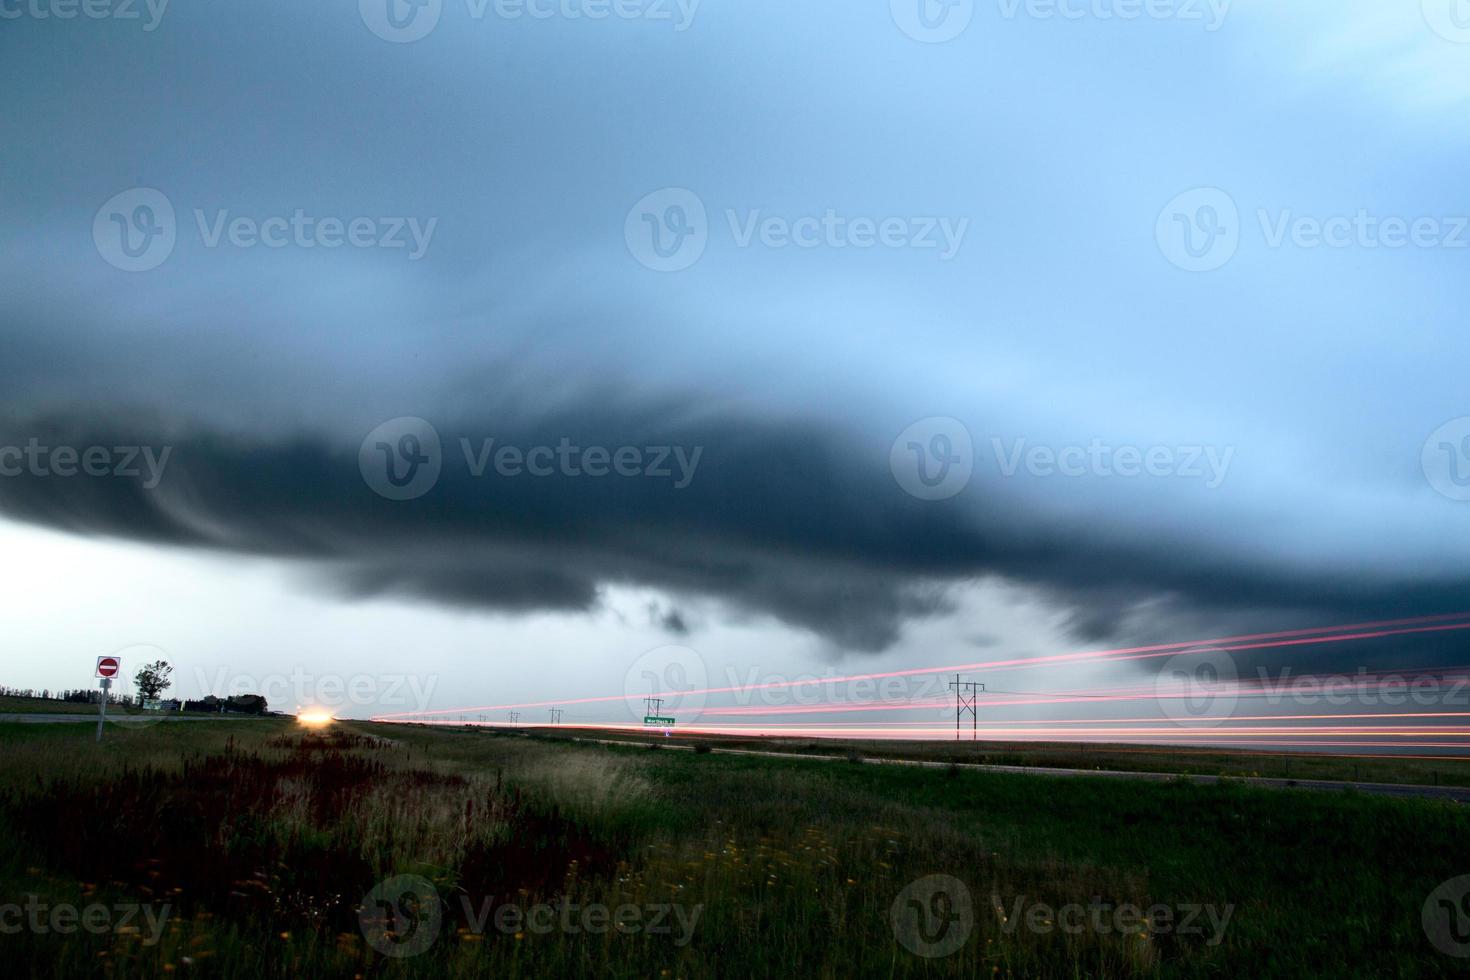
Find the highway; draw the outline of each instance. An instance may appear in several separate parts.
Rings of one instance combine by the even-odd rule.
[[[1345,791],[1351,790],[1367,794],[1404,798],[1437,799],[1460,803],[1470,802],[1470,787],[1461,787],[1318,780],[1300,780],[1259,777],[1222,777],[1210,775],[995,765],[972,763],[957,763],[958,768],[978,771],[1057,778],[1098,778],[1161,782],[1184,780],[1203,786],[1227,782],[1274,790]],[[844,756],[711,747],[711,753],[774,758],[846,762]],[[952,764],[947,761],[888,759],[863,757],[864,764],[897,765],[931,768],[947,768]],[[608,745],[641,746],[649,743],[637,740],[602,739],[568,736],[574,740]],[[662,747],[668,750],[694,751],[691,745],[667,744]]]

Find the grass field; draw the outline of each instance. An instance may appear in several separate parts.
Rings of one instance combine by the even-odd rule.
[[[98,705],[76,702],[70,702],[57,699],[0,696],[0,714],[86,714],[95,716],[98,712]]]
[[[1448,803],[1175,783],[1133,783],[747,757],[559,742],[494,732],[347,724],[316,733],[269,721],[118,729],[96,750],[87,725],[0,725],[0,929],[31,916],[0,938],[10,969],[27,976],[398,977],[520,976],[711,977],[1027,977],[1462,976],[1465,964],[1432,946],[1420,916],[1437,885],[1470,871],[1470,813]],[[108,928],[57,934],[55,910],[72,905]],[[1153,915],[1154,929],[1125,906]]]
[[[11,714],[73,714],[89,716],[95,718],[99,711],[99,706],[94,703],[71,702],[52,698],[0,696],[0,715]],[[136,715],[145,714],[151,717],[155,712],[145,712],[133,704],[110,704],[108,710],[111,715]],[[169,714],[205,714],[200,712],[169,712]]]
[[[1452,757],[1434,758],[1358,757],[1336,753],[1242,751],[1201,748],[1084,743],[981,741],[924,741],[764,738],[712,735],[663,737],[636,732],[597,729],[555,731],[531,728],[525,731],[536,737],[582,737],[642,744],[652,741],[691,747],[703,744],[728,749],[783,752],[840,757],[856,753],[866,758],[989,765],[1188,774],[1243,778],[1254,777],[1470,787],[1470,761]]]

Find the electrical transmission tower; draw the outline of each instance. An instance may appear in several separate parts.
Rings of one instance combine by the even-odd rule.
[[[645,725],[651,724],[647,719],[660,716],[664,699],[654,695],[645,698]]]
[[[516,711],[510,711],[509,714],[510,723],[515,724],[519,722],[520,717],[520,713]]]
[[[950,684],[950,688],[955,691],[956,701],[956,739],[961,740],[961,720],[964,713],[968,712],[972,719],[972,741],[978,739],[977,694],[985,692],[985,685],[981,683],[963,681],[957,673],[955,681]]]
[[[555,725],[560,723],[563,713],[562,709],[556,708],[550,708],[551,725]]]

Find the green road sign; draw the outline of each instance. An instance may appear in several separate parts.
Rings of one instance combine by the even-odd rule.
[[[645,725],[656,725],[671,726],[676,723],[676,719],[668,717],[646,716],[644,720]]]

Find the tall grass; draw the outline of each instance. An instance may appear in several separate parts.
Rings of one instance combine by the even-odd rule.
[[[167,901],[174,911],[158,944],[139,934],[55,936],[24,932],[0,939],[13,967],[37,976],[402,977],[512,976],[715,977],[984,976],[988,977],[1449,976],[1461,965],[1431,948],[1418,922],[1423,901],[1438,882],[1470,871],[1464,846],[1470,818],[1450,804],[1192,785],[1043,780],[1011,775],[644,751],[459,731],[355,725],[316,735],[255,722],[243,725],[162,726],[119,736],[94,756],[86,733],[0,733],[0,903],[34,892],[54,901]],[[1033,932],[1008,918],[1017,900],[1027,903],[1209,904],[1234,907],[1222,942],[1201,935]],[[477,915],[504,902],[651,907],[674,903],[694,918],[691,935],[478,929]],[[934,873],[957,877],[974,900],[973,928],[961,948],[943,959],[917,957],[896,940],[891,913],[906,885]],[[432,882],[443,924],[432,947],[415,957],[387,959],[368,945],[358,910],[377,882],[406,873]]]

